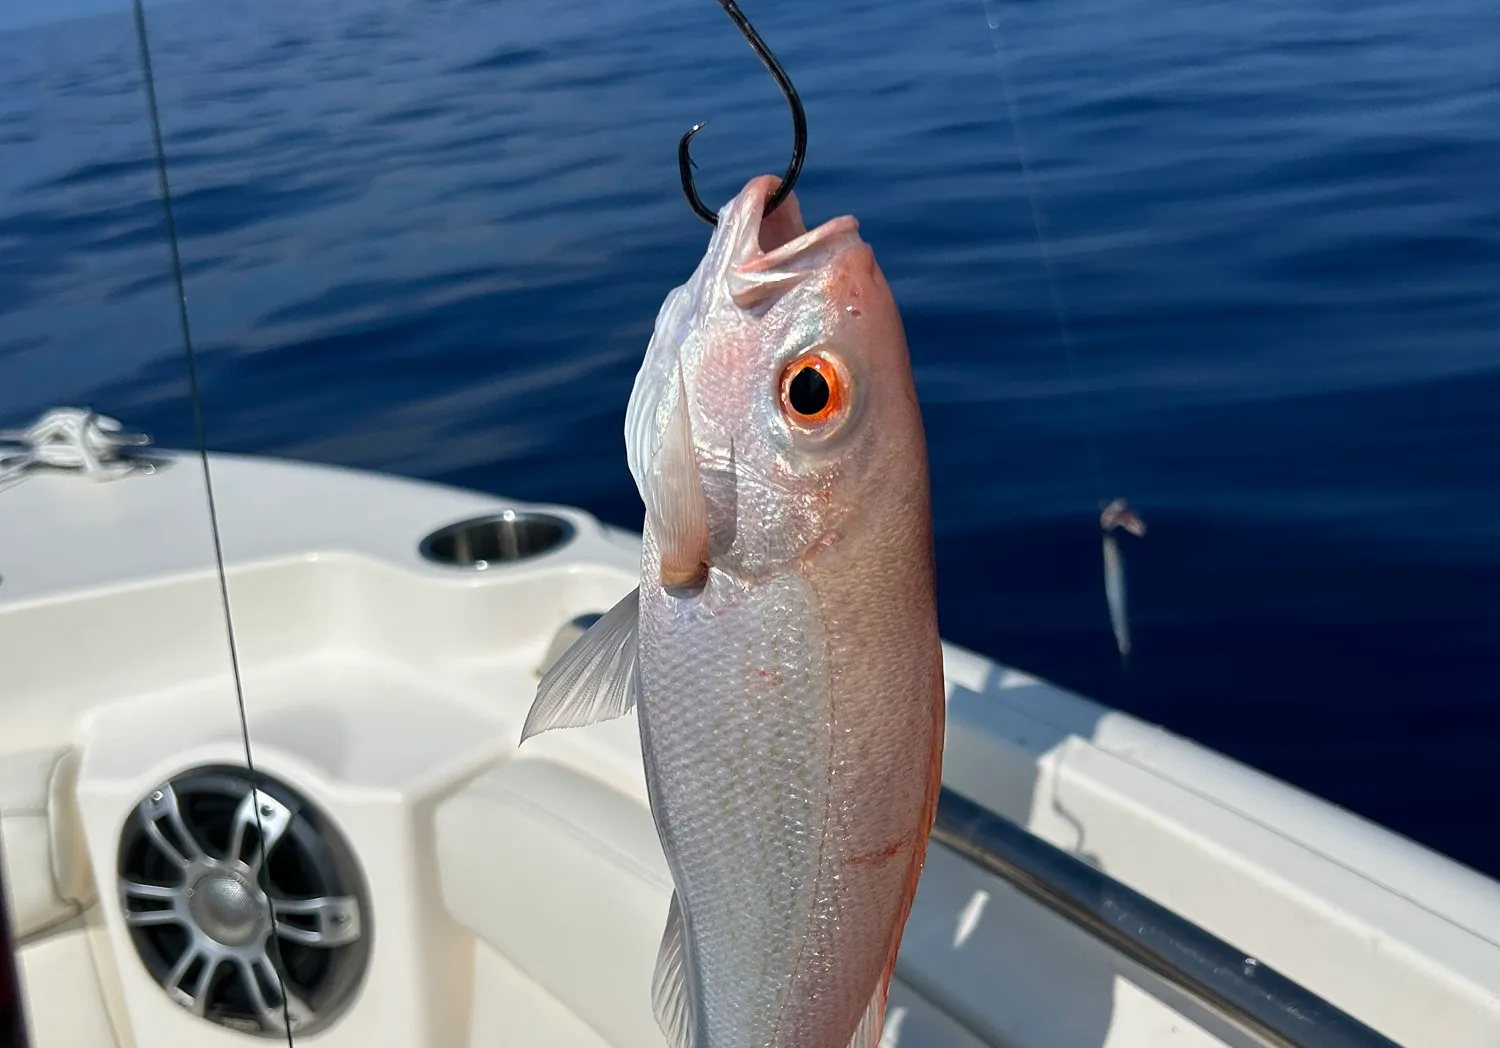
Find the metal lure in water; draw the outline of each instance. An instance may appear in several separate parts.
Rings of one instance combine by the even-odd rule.
[[[1113,532],[1121,528],[1138,537],[1144,537],[1147,526],[1126,504],[1124,499],[1116,499],[1104,507],[1100,517],[1100,524],[1103,535],[1103,552],[1106,596],[1113,630],[1121,658],[1128,658],[1131,649],[1126,598],[1126,586],[1123,557]]]

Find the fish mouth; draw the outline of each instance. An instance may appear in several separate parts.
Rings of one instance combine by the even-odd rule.
[[[736,231],[737,248],[728,276],[732,297],[742,307],[753,305],[800,282],[833,261],[839,254],[860,244],[857,219],[850,215],[835,217],[810,230],[806,228],[795,193],[789,194],[769,217],[764,214],[766,204],[782,182],[775,175],[763,175],[751,180],[726,210],[732,213],[731,225]]]
[[[767,257],[794,255],[807,248],[843,234],[857,233],[858,223],[854,216],[847,215],[834,218],[809,231],[805,224],[795,192],[790,193],[769,217],[764,214],[766,204],[783,182],[776,175],[761,175],[747,184],[740,201],[755,221],[754,230],[758,248]]]

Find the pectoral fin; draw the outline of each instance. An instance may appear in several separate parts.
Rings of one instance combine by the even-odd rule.
[[[709,538],[707,505],[695,452],[688,405],[688,394],[680,363],[677,368],[677,398],[651,466],[652,480],[646,491],[646,512],[660,548],[661,562],[661,584],[668,589],[689,586],[702,581],[707,569]]]
[[[635,706],[639,690],[637,629],[639,614],[639,589],[632,590],[588,629],[545,673],[538,685],[537,694],[522,730],[521,741],[550,728],[581,726],[622,716]]]

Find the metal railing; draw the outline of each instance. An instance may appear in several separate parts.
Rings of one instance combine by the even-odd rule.
[[[942,791],[932,838],[1169,983],[1223,1020],[1272,1048],[1400,1048],[1395,1043],[1286,977],[1178,915],[1007,820],[945,787]]]

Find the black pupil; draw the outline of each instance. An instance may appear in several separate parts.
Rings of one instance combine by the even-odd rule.
[[[802,416],[813,416],[823,411],[828,405],[831,394],[827,381],[815,368],[808,366],[800,369],[793,377],[788,388],[788,399],[793,410]]]

